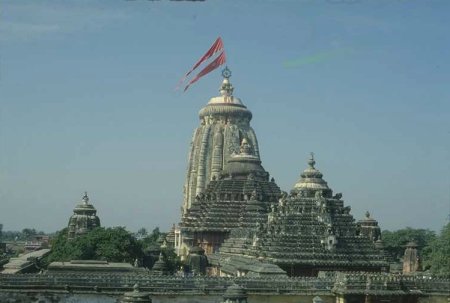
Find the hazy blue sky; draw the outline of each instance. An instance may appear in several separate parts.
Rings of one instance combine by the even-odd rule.
[[[450,1],[342,0],[316,1],[222,1],[188,2],[135,0],[131,1],[3,1],[0,7],[0,221],[8,231],[31,227],[46,231],[54,231],[65,227],[75,205],[80,201],[83,191],[87,190],[104,226],[125,226],[133,231],[141,227],[167,229],[179,219],[188,150],[194,128],[199,124],[198,112],[218,91],[221,80],[220,72],[216,71],[194,85],[185,93],[173,91],[176,83],[219,35],[223,38],[236,94],[253,113],[252,124],[258,136],[263,164],[284,190],[289,191],[305,167],[309,152],[315,152],[318,167],[335,192],[340,192],[357,220],[369,209],[385,230],[409,226],[438,229],[445,224],[450,210],[450,20]]]

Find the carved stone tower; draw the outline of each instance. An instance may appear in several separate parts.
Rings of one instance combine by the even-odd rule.
[[[78,236],[82,235],[97,227],[100,227],[100,220],[96,214],[96,210],[93,205],[89,203],[89,198],[86,192],[85,192],[81,203],[76,206],[74,210],[73,209],[74,214],[70,217],[68,227],[68,238],[73,239]]]
[[[211,180],[218,178],[224,167],[233,154],[238,154],[240,150],[240,144],[245,138],[253,150],[253,154],[259,159],[259,149],[256,134],[249,124],[252,118],[252,114],[246,107],[239,98],[233,96],[233,87],[229,80],[231,73],[226,67],[222,73],[224,79],[220,88],[220,96],[211,98],[207,105],[199,111],[200,125],[194,132],[188,159],[187,175],[184,187],[184,200],[182,209],[183,215],[190,208],[197,195],[203,192]]]
[[[416,272],[421,270],[420,261],[419,255],[417,249],[418,245],[413,241],[410,241],[412,242],[407,243],[403,259],[403,272],[404,274],[408,274]]]

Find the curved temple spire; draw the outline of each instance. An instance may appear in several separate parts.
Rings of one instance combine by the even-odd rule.
[[[227,66],[222,72],[223,80],[219,89],[220,95],[210,99],[206,106],[199,111],[200,125],[194,132],[191,145],[190,153],[188,159],[188,166],[187,175],[184,187],[184,192],[183,213],[190,208],[196,196],[204,191],[209,183],[213,178],[219,178],[228,160],[235,154],[239,154],[241,150],[241,142],[245,139],[250,148],[249,152],[259,159],[259,149],[256,134],[249,124],[252,118],[252,114],[246,107],[241,100],[233,95],[234,91],[234,87],[230,82],[231,72]],[[247,152],[247,146],[243,148]]]

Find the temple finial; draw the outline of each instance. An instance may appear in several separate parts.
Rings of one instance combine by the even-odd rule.
[[[312,152],[311,151],[310,156],[311,156],[308,162],[309,166],[314,169],[315,168],[314,166],[316,162],[315,163],[314,157],[314,153]]]
[[[220,88],[220,91],[221,95],[225,97],[225,102],[230,102],[233,100],[228,100],[232,98],[233,91],[234,89],[232,85],[229,81],[229,79],[231,76],[231,71],[227,68],[229,67],[225,67],[225,68],[222,72],[222,77],[223,75],[224,79]]]
[[[365,215],[368,220],[370,217],[370,212],[368,211],[366,211]]]
[[[227,65],[222,71],[222,75],[225,79],[229,79],[230,78],[232,74],[230,69],[229,69]]]
[[[89,198],[86,191],[85,191],[83,196],[82,199],[82,200],[84,204],[88,204],[89,200]]]

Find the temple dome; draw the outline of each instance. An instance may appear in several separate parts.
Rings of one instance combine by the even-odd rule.
[[[96,211],[95,207],[91,204],[89,202],[89,198],[86,192],[85,192],[82,198],[82,199],[81,203],[76,206],[73,211],[74,211],[75,214],[82,215],[90,215],[94,214],[95,216]]]
[[[240,150],[239,154],[233,154],[228,161],[223,171],[222,176],[228,176],[234,178],[242,178],[246,179],[250,176],[255,177],[266,179],[268,178],[268,174],[261,165],[261,162],[258,157],[253,154],[253,151],[251,146],[245,138],[241,142]]]
[[[294,185],[294,189],[303,190],[312,190],[316,191],[319,190],[323,190],[327,191],[331,189],[328,186],[326,181],[322,179],[323,176],[321,172],[314,167],[315,163],[316,163],[314,159],[313,153],[311,153],[311,157],[308,162],[309,167],[304,170],[299,181]]]
[[[219,90],[221,95],[216,97],[211,98],[206,106],[200,110],[199,115],[201,119],[206,116],[225,115],[233,115],[237,117],[246,117],[251,120],[252,114],[246,107],[239,98],[233,96],[233,91],[234,89],[228,78],[225,77]]]
[[[219,96],[211,98],[208,104],[223,104],[221,103],[236,105],[238,105],[245,106],[239,98],[233,96],[232,93],[234,89],[232,85],[229,81],[229,78],[224,78],[224,79],[220,88],[220,90],[221,96]]]

